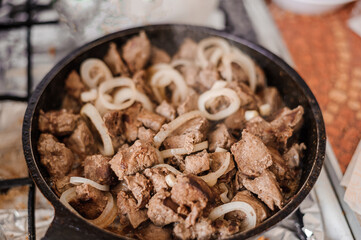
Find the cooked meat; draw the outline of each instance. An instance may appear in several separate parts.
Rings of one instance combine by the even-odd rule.
[[[129,147],[120,148],[118,152],[114,156],[111,160],[110,163],[112,169],[118,177],[120,181],[121,180],[128,175],[134,174],[138,172],[161,162],[158,156],[155,148],[148,143],[138,140],[131,146]]]
[[[234,63],[231,64],[232,74],[232,81],[234,81],[240,83],[248,83],[248,76],[246,72],[245,72],[243,68],[241,68],[238,64]]]
[[[80,214],[88,219],[94,219],[98,217],[103,211],[107,204],[108,200],[104,193],[97,189],[87,184],[82,184],[76,187],[76,198],[72,201],[70,201],[70,203]]]
[[[174,107],[170,104],[167,101],[163,100],[160,105],[158,105],[155,111],[160,115],[166,118],[167,121],[171,121],[175,119],[176,115],[176,111]]]
[[[113,75],[116,75],[129,76],[129,72],[127,67],[121,58],[121,57],[117,49],[117,47],[115,43],[111,42],[109,45],[108,51],[104,58],[104,62],[108,65]]]
[[[79,118],[79,115],[76,115],[67,111],[68,110],[61,109],[63,110],[53,111],[49,111],[45,113],[41,110],[40,110],[38,126],[40,131],[43,132],[49,132],[57,136],[63,136],[68,135],[73,132],[77,125],[77,122]]]
[[[123,218],[123,216],[126,216],[131,224],[133,228],[137,228],[140,224],[148,219],[147,213],[147,209],[138,209],[136,201],[132,196],[123,191],[119,191],[118,195],[117,196],[117,202],[118,212],[121,218]]]
[[[145,70],[142,70],[135,72],[132,78],[133,82],[134,82],[136,87],[138,91],[147,95],[150,99],[151,100],[155,100],[153,96],[153,94],[152,90],[150,86],[147,82],[147,75]]]
[[[234,130],[238,130],[236,131],[243,129],[245,125],[245,112],[244,108],[240,108],[238,111],[228,117],[224,120],[224,123],[228,129]]]
[[[262,104],[269,104],[271,108],[270,112],[273,113],[275,112],[283,106],[282,100],[277,89],[278,88],[272,87],[267,87],[269,88],[265,88],[261,91],[260,95],[262,102]]]
[[[202,172],[206,171],[210,169],[209,159],[209,155],[207,151],[205,150],[204,150],[201,152],[196,154],[190,155],[185,158],[185,172],[187,173],[191,173],[196,175]]]
[[[256,83],[257,87],[264,88],[267,86],[266,83],[266,79],[264,71],[262,70],[260,66],[256,65],[255,67],[256,71]]]
[[[91,155],[86,157],[83,163],[84,171],[84,177],[94,181],[100,184],[110,185],[113,181],[114,175],[111,169],[110,170],[110,166],[109,162],[111,158],[99,154],[97,155]]]
[[[294,171],[289,168],[287,164],[278,151],[279,150],[269,147],[269,151],[272,157],[272,162],[274,163],[270,166],[269,170],[273,172],[279,181],[280,180],[289,179],[293,179],[295,174]]]
[[[166,148],[179,148],[184,147],[187,149],[192,150],[194,144],[204,141],[207,135],[208,127],[209,129],[209,124],[208,120],[204,117],[199,117],[190,120],[175,130],[171,136],[165,139],[164,143],[163,143]]]
[[[212,235],[214,232],[214,228],[210,220],[206,218],[200,218],[194,225],[189,227],[184,223],[179,223],[174,227],[173,232],[176,237],[183,240],[192,239],[201,239],[205,240],[206,239],[210,239]]]
[[[154,113],[143,108],[140,112],[137,117],[137,120],[143,123],[144,126],[153,130],[154,131],[158,132],[165,121],[165,118],[162,116]]]
[[[187,175],[178,175],[176,183],[173,187],[171,191],[171,197],[174,202],[181,206],[184,205],[190,208],[191,210],[190,214],[186,217],[186,225],[187,227],[195,224],[196,220],[200,215],[202,211],[207,205],[208,202],[213,202],[214,198],[213,194],[207,183],[202,180],[202,179],[190,174]]]
[[[255,210],[257,219],[257,224],[258,224],[267,218],[268,212],[266,206],[255,197],[247,190],[242,190],[244,191],[237,192],[237,194],[233,197],[232,202],[237,201],[239,201],[247,203]],[[226,213],[226,218],[229,219],[238,218],[241,211],[234,211],[227,214]]]
[[[164,190],[168,190],[169,187],[168,186],[165,180],[165,175],[166,177],[170,173],[168,169],[161,167],[163,168],[148,168],[144,170],[144,175],[151,181],[155,191],[158,192],[160,192]]]
[[[306,150],[306,147],[304,143],[300,143],[302,144],[293,144],[291,148],[286,152],[285,152],[282,157],[287,163],[289,167],[294,168],[299,166],[300,164],[300,160],[303,155],[303,151]]]
[[[276,147],[277,146],[275,137],[273,129],[270,123],[266,121],[261,117],[260,116],[256,116],[246,123],[246,130],[250,133],[260,138],[264,144]]]
[[[230,149],[231,145],[237,140],[228,132],[228,130],[225,124],[223,123],[221,123],[217,125],[215,130],[210,133],[209,133],[208,137],[209,145],[209,150],[211,151],[215,151],[217,147],[227,149],[227,150]]]
[[[165,191],[161,191],[161,192],[156,193],[150,200],[148,204],[148,216],[151,221],[156,225],[159,226],[163,226],[174,222],[178,222],[183,220],[176,212],[177,207],[178,207],[176,203],[174,203],[170,197],[170,193]]]
[[[254,177],[258,176],[267,168],[272,165],[272,158],[267,148],[259,138],[244,130],[242,133],[242,139],[238,142],[232,145],[231,150],[232,154],[233,154],[239,170],[244,174],[248,176]]]
[[[186,38],[183,42],[178,51],[174,56],[173,58],[176,59],[181,59],[194,60],[196,55],[197,49],[197,43],[195,42],[191,39],[190,38]]]
[[[249,86],[243,83],[240,83],[232,82],[228,84],[227,87],[233,89],[237,94],[241,101],[241,106],[247,109],[257,109],[258,104],[256,104],[260,101],[255,94],[254,95],[252,91],[249,87]]]
[[[194,87],[200,91],[205,91],[211,88],[216,81],[221,79],[216,67],[212,65],[208,65],[205,69],[200,70],[196,79],[196,84],[198,84]]]
[[[61,109],[64,109],[75,114],[79,113],[81,108],[81,105],[79,104],[79,100],[78,100],[71,96],[67,94],[66,93],[61,104]]]
[[[135,175],[129,176],[125,176],[124,178],[128,186],[129,190],[130,190],[137,201],[137,207],[139,208],[143,208],[148,202],[150,198],[150,194],[152,189],[152,186],[149,180],[141,174],[137,173]]]
[[[264,170],[262,174],[258,177],[257,176],[254,180],[250,179],[244,179],[242,184],[246,187],[245,188],[257,195],[271,210],[275,210],[274,209],[275,204],[277,207],[281,209],[282,207],[283,201],[283,197],[275,176],[273,173],[267,170]]]
[[[41,162],[47,169],[50,174],[55,177],[61,177],[65,175],[69,172],[74,161],[74,156],[70,149],[66,148],[65,144],[59,142],[53,135],[44,133],[40,135],[38,143],[38,149],[40,156]]]
[[[77,176],[82,176],[82,168],[80,167],[73,169],[66,175],[60,177],[52,176],[52,181],[54,184],[52,187],[58,195],[60,195],[65,191],[72,187],[72,184],[68,181],[70,181],[70,177]]]
[[[74,70],[70,72],[66,80],[65,81],[65,88],[67,92],[67,94],[75,99],[80,100],[80,94],[86,90],[86,87],[82,81],[78,73]]]
[[[153,143],[153,139],[155,135],[155,132],[153,130],[144,128],[145,127],[141,127],[139,128],[138,129],[138,139],[145,142]]]
[[[198,90],[197,85],[198,76],[200,69],[197,65],[193,64],[188,64],[186,65],[177,67],[177,68],[182,75],[187,85],[193,88],[189,88],[192,89],[194,88]]]
[[[136,235],[140,240],[167,240],[172,239],[172,235],[170,229],[166,228],[159,227],[153,224],[149,224],[148,226],[140,230],[139,231]]]
[[[210,154],[211,161],[210,167],[212,171],[213,172],[217,171],[223,164],[224,160],[225,161],[227,153],[225,152],[215,152]],[[226,171],[223,176],[230,172],[231,171],[235,168],[235,164],[234,163],[233,158],[231,155],[231,160],[229,165]]]
[[[154,46],[151,46],[150,64],[153,65],[160,63],[168,63],[172,60],[171,59],[167,52]]]
[[[123,51],[122,56],[129,68],[133,73],[144,68],[148,62],[148,61],[150,57],[151,50],[151,46],[149,41],[144,31],[141,31],[138,36],[134,36],[129,40],[126,43],[123,47]]]
[[[93,136],[90,130],[86,124],[84,120],[80,120],[77,125],[77,126],[73,132],[68,139],[65,140],[66,146],[74,152],[80,155],[87,155],[95,153],[97,149],[96,148],[95,141]]]
[[[237,220],[227,220],[220,218],[214,221],[213,225],[216,230],[217,234],[222,239],[239,232],[241,223]]]
[[[197,110],[198,108],[198,101],[199,95],[193,90],[189,90],[189,92],[184,101],[177,107],[177,111],[178,115],[182,115],[183,114],[189,112],[193,110]]]

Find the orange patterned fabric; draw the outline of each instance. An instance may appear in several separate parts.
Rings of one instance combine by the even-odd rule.
[[[334,13],[322,16],[306,16],[294,14],[281,9],[272,3],[269,6],[272,14],[277,24],[295,63],[296,69],[305,80],[315,95],[321,107],[326,126],[326,130],[328,138],[338,159],[342,171],[344,172],[351,159],[354,152],[361,137],[361,38],[353,32],[347,27],[347,23],[353,4],[349,5]]]

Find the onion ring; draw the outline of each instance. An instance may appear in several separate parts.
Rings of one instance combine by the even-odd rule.
[[[91,89],[88,91],[82,92],[80,96],[82,102],[88,102],[93,101],[97,99],[97,90],[95,89]]]
[[[89,58],[82,62],[81,66],[80,67],[80,74],[83,81],[89,88],[95,88],[98,84],[101,78],[103,78],[105,82],[113,77],[111,72],[107,66],[102,60],[95,58]],[[94,67],[98,68],[98,71],[101,71],[96,74],[96,76],[91,76],[91,72]]]
[[[70,183],[75,185],[86,184],[87,184],[101,191],[109,191],[109,185],[102,185],[92,180],[86,178],[80,177],[70,177]]]
[[[172,166],[168,164],[158,164],[152,167],[153,168],[159,168],[163,167],[168,169],[168,170],[176,175],[180,174],[184,174]]]
[[[192,151],[189,152],[187,149],[183,148],[179,148],[167,149],[160,152],[163,158],[167,158],[172,157],[176,155],[183,155],[192,153],[200,151],[208,148],[208,141],[204,141],[200,143],[194,145]]]
[[[212,37],[201,40],[198,44],[197,49],[197,54],[196,56],[197,62],[202,68],[206,68],[208,66],[209,62],[209,61],[206,57],[205,50],[210,47],[214,46],[222,51],[222,55],[230,53],[230,47],[227,41],[223,39],[215,37]],[[211,59],[212,57],[212,53],[210,57]]]
[[[231,158],[229,151],[225,160],[218,170],[214,172],[212,172],[206,175],[202,176],[200,176],[208,185],[212,187],[213,186],[217,183],[218,178],[219,178],[225,173],[228,168],[230,164]]]

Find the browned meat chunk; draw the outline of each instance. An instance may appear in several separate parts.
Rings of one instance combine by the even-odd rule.
[[[184,205],[190,208],[191,210],[190,214],[186,217],[186,225],[187,227],[195,224],[196,220],[200,215],[202,211],[207,205],[208,202],[213,202],[214,198],[213,194],[207,183],[202,180],[202,179],[190,174],[187,175],[178,175],[176,183],[173,187],[171,191],[171,197],[174,202],[181,206]]]
[[[112,159],[110,162],[111,168],[121,181],[125,176],[137,173],[139,171],[144,170],[144,169],[160,163],[160,160],[157,153],[155,148],[148,143],[138,140],[130,147],[120,148],[116,155]]]
[[[80,112],[81,106],[81,104],[79,104],[79,100],[78,100],[67,94],[66,94],[62,100],[61,109],[64,109],[68,111],[69,112],[76,113],[76,114]]]
[[[159,226],[163,226],[174,222],[178,222],[184,220],[176,213],[177,205],[171,200],[169,192],[159,192],[154,195],[150,200],[148,204],[148,216],[151,221],[156,225]]]
[[[111,42],[109,45],[109,48],[107,53],[104,58],[104,62],[108,65],[113,75],[119,75],[128,76],[129,74],[128,68],[127,67],[121,58],[119,53],[117,49],[117,47],[115,43]]]
[[[59,142],[53,135],[49,134],[41,134],[39,138],[38,145],[38,150],[40,154],[41,162],[47,169],[50,174],[55,177],[60,177],[65,175],[69,172],[74,161],[74,156],[70,149],[67,148],[64,144]]]
[[[155,132],[153,130],[144,128],[145,127],[140,127],[138,130],[138,139],[142,141],[152,143],[153,141],[154,135],[155,137]]]
[[[153,224],[149,224],[148,226],[140,230],[139,231],[136,235],[140,240],[167,240],[172,239],[172,235],[170,229],[159,227]]]
[[[300,143],[302,144],[294,144],[287,152],[283,154],[283,158],[287,163],[289,167],[293,168],[298,167],[300,163],[300,159],[301,159],[303,155],[303,151],[306,150],[306,147],[304,143]]]
[[[248,132],[258,137],[262,140],[264,144],[272,146],[276,146],[276,140],[274,135],[274,131],[270,123],[266,121],[261,117],[260,116],[256,116],[246,123],[246,128]]]
[[[153,65],[160,63],[168,63],[172,60],[171,59],[167,52],[154,46],[151,46],[150,64]]]
[[[113,174],[112,169],[111,171],[109,162],[111,158],[103,156],[101,154],[88,156],[85,159],[83,163],[84,171],[84,175],[85,177],[98,183],[107,185],[111,184],[114,177]]]
[[[184,147],[190,151],[193,149],[193,145],[200,142],[205,140],[207,136],[207,132],[209,127],[209,123],[207,119],[203,117],[199,117],[190,120],[175,130],[171,136],[165,139],[164,143],[163,143],[166,148],[179,148]]]
[[[233,197],[232,202],[237,201],[239,201],[247,203],[252,206],[256,213],[257,220],[257,224],[258,224],[267,218],[268,213],[267,209],[263,203],[261,202],[256,198],[247,190],[242,190],[244,191],[239,192]],[[228,213],[226,216],[227,219],[237,218],[241,215],[238,214],[242,211],[235,211]]]
[[[258,98],[246,84],[242,83],[241,83],[232,82],[228,84],[227,87],[230,88],[236,92],[239,97],[241,101],[241,106],[247,109],[257,109],[258,103],[261,101]]]
[[[121,219],[125,216],[128,218],[133,228],[137,228],[140,224],[148,219],[147,213],[146,209],[139,210],[137,207],[136,200],[130,195],[123,191],[119,191],[118,195],[117,196],[117,200],[118,212],[121,218]]]
[[[152,189],[152,187],[150,181],[145,177],[142,174],[136,173],[136,175],[129,176],[125,176],[124,178],[127,184],[129,189],[133,194],[133,195],[137,201],[137,207],[139,208],[143,208],[148,202],[150,198],[150,193]]]
[[[184,101],[180,104],[177,108],[178,115],[181,115],[185,113],[189,112],[193,110],[197,110],[198,108],[198,104],[197,106],[199,96],[194,90],[190,90]]]
[[[206,218],[200,218],[193,226],[189,227],[186,224],[182,222],[176,225],[173,230],[174,235],[178,238],[183,240],[194,239],[211,239],[211,237],[214,232],[214,228],[212,225],[211,220],[210,220]]]
[[[244,187],[255,194],[257,194],[260,199],[272,210],[274,210],[274,205],[278,206],[278,208],[282,208],[283,201],[283,197],[275,176],[273,173],[267,170],[264,170],[262,174],[258,177],[257,176],[254,180],[248,179],[244,179],[243,182]]]
[[[190,155],[185,158],[185,172],[194,174],[196,175],[202,172],[206,171],[210,169],[209,159],[209,155],[207,151],[205,150],[204,150],[201,152],[196,154]]]
[[[277,88],[273,87],[268,87],[264,89],[263,90],[260,94],[261,100],[262,100],[262,104],[269,104],[271,108],[270,112],[273,113],[275,112],[283,106],[283,103],[278,91]]]
[[[265,74],[261,67],[260,67],[256,64],[255,68],[256,72],[256,83],[257,87],[263,88],[266,87],[266,79]]]
[[[79,154],[80,155],[87,155],[92,154],[96,152],[96,147],[94,138],[91,132],[85,122],[86,121],[79,121],[74,131],[70,136],[65,142],[68,147],[74,152]]]
[[[151,180],[152,183],[155,191],[158,192],[160,192],[164,190],[168,190],[169,187],[168,186],[165,180],[165,176],[166,176],[171,173],[167,170],[168,169],[161,167],[163,168],[148,168],[144,170],[144,175]]]
[[[65,81],[65,88],[68,94],[72,97],[78,100],[80,99],[80,96],[82,92],[86,90],[86,87],[82,81],[78,73],[74,70],[70,72],[70,73]]]
[[[53,111],[49,111],[45,113],[41,110],[40,111],[39,120],[38,124],[40,132],[49,132],[55,135],[60,136],[64,136],[69,134],[74,131],[75,127],[76,129],[78,118],[79,120],[79,115],[76,115],[71,113],[66,110],[62,109],[62,110]]]
[[[210,154],[211,161],[211,165],[210,166],[212,171],[214,172],[218,170],[223,164],[226,158],[227,153],[225,152],[215,152]],[[234,169],[235,169],[235,165],[232,155],[231,158],[230,163],[226,171],[223,176],[230,172]]]
[[[198,77],[200,69],[199,67],[193,64],[188,64],[186,65],[177,67],[177,68],[182,75],[187,85],[193,88],[197,86]]]
[[[80,167],[73,169],[65,176],[57,177],[55,176],[51,177],[51,179],[54,184],[52,187],[54,189],[58,196],[59,196],[65,191],[72,187],[72,185],[70,182],[70,177],[77,176],[82,176],[82,168]]]
[[[240,228],[241,224],[239,220],[233,220],[233,219],[229,221],[224,219],[219,218],[214,221],[213,225],[216,230],[217,234],[222,239],[234,234],[240,231]]]
[[[211,132],[208,136],[209,144],[209,150],[211,151],[215,151],[217,147],[222,148],[229,150],[231,146],[236,140],[235,138],[231,136],[225,124],[222,123],[217,125],[215,130]]]
[[[147,75],[145,70],[141,70],[139,71],[138,71],[134,74],[132,79],[138,91],[147,95],[150,99],[150,100],[154,100],[154,98],[152,90],[150,86],[147,82]]]
[[[176,116],[176,112],[173,106],[167,102],[168,101],[163,100],[160,105],[158,105],[155,111],[160,115],[166,118],[167,121],[171,121],[174,120]]]
[[[240,130],[244,128],[245,122],[245,112],[244,108],[240,108],[238,111],[228,117],[224,120],[224,123],[228,129],[235,130]]]
[[[70,203],[80,214],[88,219],[94,219],[98,217],[103,211],[107,204],[108,199],[103,192],[87,184],[82,184],[76,187],[76,198],[72,201],[70,201]]]
[[[151,45],[144,31],[141,31],[139,35],[140,36],[135,36],[130,39],[126,43],[123,47],[123,52],[122,56],[129,68],[133,73],[144,68],[148,62],[148,61],[150,57],[151,49]]]
[[[234,156],[236,162],[240,171],[244,174],[254,177],[258,176],[267,168],[272,165],[272,158],[267,148],[260,139],[246,131],[242,131],[242,139],[231,147],[231,151]]]
[[[173,58],[176,59],[181,59],[194,60],[196,55],[197,49],[197,43],[195,42],[191,39],[190,38],[186,38],[183,42],[178,51],[174,56]]]
[[[293,179],[295,174],[294,171],[289,168],[287,164],[278,151],[279,150],[269,147],[269,151],[271,154],[273,163],[269,169],[271,171],[274,173],[278,180],[291,179]]]
[[[220,97],[216,97],[211,103],[206,104],[206,108],[209,113],[213,114],[225,109],[229,106],[229,101],[227,97],[223,96],[218,96]]]
[[[153,130],[154,131],[158,132],[161,127],[165,121],[165,119],[164,117],[147,110],[143,108],[140,112],[138,116],[137,115],[137,120],[143,123],[144,126]]]
[[[208,65],[205,69],[200,70],[197,77],[196,82],[197,83],[195,87],[197,89],[200,91],[205,91],[211,88],[216,81],[221,79],[216,67],[212,65]]]

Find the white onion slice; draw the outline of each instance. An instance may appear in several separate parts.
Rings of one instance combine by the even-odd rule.
[[[242,225],[242,231],[245,231],[252,228],[256,226],[257,218],[254,208],[249,204],[245,202],[237,201],[233,201],[235,202],[230,202],[219,206],[213,209],[210,213],[208,217],[210,219],[213,221],[218,218],[230,212],[238,210],[241,211],[246,214],[246,219],[244,219],[244,221]]]
[[[129,107],[134,103],[135,99],[134,95],[135,87],[134,82],[129,78],[123,77],[119,77],[111,80],[112,81],[107,81],[100,84],[99,89],[98,99],[100,104],[105,108],[109,110],[121,110]],[[119,87],[127,87],[132,89],[133,90],[133,94],[131,98],[127,101],[120,103],[116,104],[111,102],[105,98],[105,94],[109,91]]]
[[[209,174],[202,176],[200,176],[208,185],[212,187],[213,186],[217,183],[218,178],[219,178],[225,173],[229,166],[231,159],[231,158],[229,151],[226,155],[226,157],[223,163],[217,171],[209,173]]]
[[[183,148],[181,148],[167,149],[160,152],[163,158],[167,158],[172,157],[178,155],[182,155],[189,154],[195,152],[202,151],[200,150],[207,149],[208,147],[208,141],[205,141],[194,145],[193,150],[189,152],[187,149]]]
[[[259,116],[259,115],[258,111],[254,110],[248,110],[246,111],[245,112],[245,120],[248,121],[257,116]]]
[[[88,102],[93,101],[97,99],[97,89],[90,89],[89,91],[83,92],[82,91],[80,98],[81,96],[81,101],[84,102]]]
[[[167,176],[166,174],[165,180],[167,184],[169,187],[173,187],[175,184],[176,183],[176,179],[174,175],[170,174],[168,174]]]
[[[98,131],[103,143],[103,147],[100,148],[101,153],[104,155],[108,156],[112,156],[114,153],[113,144],[112,146],[112,141],[108,133],[108,131],[98,111],[92,104],[88,103],[83,106],[81,110],[81,114],[87,116],[91,121],[97,130]]]
[[[67,190],[61,195],[60,200],[63,204],[65,206],[71,211],[80,217],[84,219],[101,228],[104,228],[111,224],[115,219],[117,215],[117,209],[112,194],[109,192],[106,193],[108,200],[107,204],[105,208],[99,217],[93,220],[87,219],[81,216],[69,203],[70,201],[76,197],[76,187],[74,187]]]
[[[81,77],[86,85],[90,88],[95,88],[98,84],[101,78],[105,79],[103,80],[105,81],[110,79],[113,77],[111,72],[107,66],[102,60],[94,58],[89,58],[82,62],[82,63],[80,67],[80,73]],[[95,76],[91,76],[91,71],[95,69],[93,68],[98,68],[98,72]]]
[[[241,103],[240,99],[235,91],[231,89],[227,88],[222,88],[218,89],[219,88],[211,90],[205,92],[199,96],[198,103],[198,107],[200,111],[204,114],[207,119],[212,120],[220,120],[225,118],[231,115],[236,112],[239,108],[241,104]],[[230,102],[229,106],[225,109],[213,114],[210,114],[206,109],[206,103],[210,100],[220,96],[224,96],[227,97],[230,101]]]
[[[264,104],[259,107],[260,112],[262,116],[266,116],[270,115],[271,111],[271,105],[267,103],[268,104]]]
[[[215,150],[215,152],[227,152],[227,150],[223,148],[219,147],[218,146]]]
[[[134,96],[135,101],[137,101],[141,103],[145,109],[150,110],[148,111],[153,111],[153,105],[147,96],[144,94],[135,89],[136,90],[132,90],[131,88],[123,88],[119,90],[114,94],[114,103],[117,104],[121,104],[121,103],[126,101],[127,100],[131,100]]]
[[[215,90],[225,88],[228,83],[227,82],[222,80],[217,80],[219,81],[216,81],[213,85],[210,90]]]
[[[198,43],[197,50],[197,54],[196,56],[197,62],[202,68],[206,68],[208,65],[209,61],[206,56],[205,52],[207,48],[213,47],[221,50],[222,51],[222,55],[230,53],[230,47],[228,43],[228,42],[223,39],[215,37],[211,37],[202,40]],[[213,60],[216,58],[214,57],[213,56]],[[210,57],[212,57],[211,53]],[[215,51],[214,49],[213,54]]]
[[[228,189],[226,185],[224,184],[226,183],[223,183],[219,184],[220,189],[223,191],[220,195],[220,198],[223,203],[227,203],[231,201],[230,200],[227,195],[228,193]]]
[[[95,188],[101,191],[109,191],[109,185],[102,185],[92,180],[86,178],[80,177],[70,177],[70,183],[77,185],[83,184],[87,184],[90,185]]]
[[[175,59],[177,60],[173,60],[170,64],[173,68],[175,68],[179,66],[188,66],[194,64],[190,61],[185,59]]]
[[[167,124],[164,124],[160,130],[154,137],[154,145],[158,148],[159,148],[163,141],[175,130],[183,124],[192,119],[198,117],[202,116],[202,112],[201,112],[197,110],[189,112],[188,112],[179,116],[175,119]]]
[[[176,175],[181,174],[183,173],[181,172],[172,166],[168,164],[158,164],[152,167],[153,168],[159,168],[163,167],[168,169],[168,170]]]

